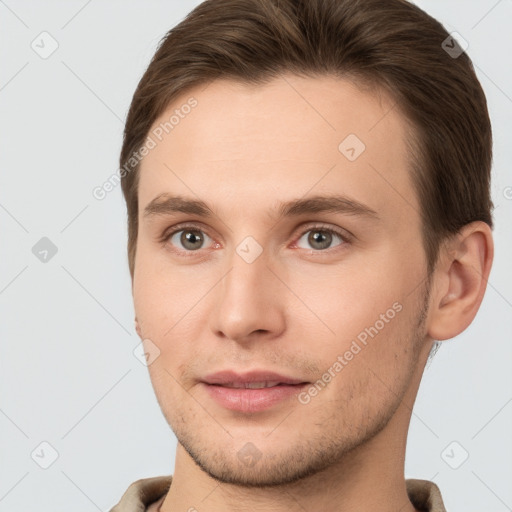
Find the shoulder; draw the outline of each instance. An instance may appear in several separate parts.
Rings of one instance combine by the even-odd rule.
[[[439,487],[433,482],[428,480],[414,479],[406,479],[407,492],[410,500],[417,509],[424,510],[427,512],[446,512]]]
[[[172,481],[172,475],[147,478],[142,478],[130,484],[118,503],[109,512],[148,512],[147,507],[164,496],[168,491]]]

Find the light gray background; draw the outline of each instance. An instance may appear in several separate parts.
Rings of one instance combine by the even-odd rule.
[[[106,511],[117,502],[130,483],[139,478],[173,473],[176,440],[160,412],[145,366],[133,355],[139,341],[133,326],[134,315],[126,256],[125,208],[119,186],[101,202],[91,192],[116,171],[123,124],[133,92],[161,37],[200,1],[28,1],[0,0],[0,110],[0,232],[1,236],[0,317],[0,511],[40,510]],[[488,98],[494,133],[493,198],[495,202],[495,260],[484,302],[473,324],[460,336],[444,343],[431,365],[427,368],[414,411],[408,443],[406,477],[433,479],[440,487],[449,512],[512,511],[512,382],[511,361],[512,273],[510,269],[512,196],[512,138],[511,0],[421,0],[417,4],[464,38]],[[49,32],[60,47],[45,60],[30,47],[43,30]],[[44,264],[32,252],[33,245],[46,236],[59,248],[57,254]],[[46,470],[39,465],[50,463],[53,449],[59,456]],[[467,450],[469,457],[458,469],[450,468],[461,463]]]

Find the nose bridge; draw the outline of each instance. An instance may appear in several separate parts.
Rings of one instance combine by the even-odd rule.
[[[276,279],[267,267],[269,263],[266,251],[253,239],[244,239],[234,250],[229,261],[229,270],[222,281],[216,299],[218,301],[214,308],[214,316],[212,320],[215,330],[232,339],[241,339],[256,330],[274,331],[282,327],[282,317],[278,302],[278,297],[274,289]]]
[[[223,300],[246,301],[256,303],[265,293],[265,286],[268,286],[268,277],[269,271],[267,268],[268,262],[267,253],[254,239],[250,240],[245,239],[234,250],[230,260],[230,270],[223,281]]]

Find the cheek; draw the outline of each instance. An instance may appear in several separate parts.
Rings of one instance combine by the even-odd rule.
[[[147,337],[158,339],[162,339],[172,335],[173,326],[177,325],[186,317],[188,312],[201,298],[204,293],[203,286],[197,286],[190,270],[183,267],[172,267],[168,264],[164,266],[158,262],[159,256],[152,255],[149,250],[142,247],[136,261],[133,286],[133,298],[136,315],[143,329],[143,334]]]
[[[353,337],[379,320],[380,315],[391,309],[388,316],[394,317],[396,311],[392,309],[396,302],[402,303],[406,294],[409,290],[404,279],[404,267],[399,272],[396,262],[384,263],[382,257],[380,262],[367,260],[356,265],[343,264],[337,267],[329,266],[304,269],[300,272],[287,273],[287,283],[297,296],[289,306],[291,326],[297,318],[313,318],[324,339],[333,343]],[[312,321],[308,321],[308,325],[312,325]]]
[[[298,272],[294,275],[288,274],[290,286],[302,300],[290,303],[288,323],[305,349],[326,370],[332,367],[341,355],[342,360],[336,369],[345,371],[349,367],[359,375],[368,368],[374,369],[386,383],[391,383],[403,364],[404,359],[414,342],[414,322],[417,312],[417,283],[421,282],[421,267],[413,259],[409,263],[398,259],[389,252],[387,259],[382,253],[372,261],[368,258],[364,264],[325,268],[319,267],[313,272]],[[330,373],[336,373],[332,368]]]
[[[201,330],[205,324],[204,311],[201,306],[206,294],[211,287],[203,278],[198,278],[199,282],[194,281],[190,268],[163,268],[155,264],[154,258],[146,257],[142,251],[141,256],[137,263],[134,276],[133,295],[135,311],[140,325],[143,338],[151,340],[159,351],[159,355],[148,368],[155,391],[167,394],[168,399],[175,393],[179,392],[179,387],[175,380],[181,380],[184,363],[196,360],[200,354],[200,348],[197,342],[201,337]]]

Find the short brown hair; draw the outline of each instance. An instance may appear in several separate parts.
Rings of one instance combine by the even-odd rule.
[[[485,96],[470,60],[465,51],[457,57],[445,50],[457,44],[440,23],[411,3],[402,0],[205,0],[165,35],[135,91],[126,122],[119,166],[126,171],[121,181],[128,213],[128,257],[130,273],[133,280],[138,229],[138,193],[139,163],[130,157],[143,145],[152,125],[172,101],[194,87],[219,78],[229,78],[245,84],[263,84],[286,72],[312,77],[326,75],[349,79],[356,83],[387,92],[413,128],[409,144],[412,179],[421,209],[423,244],[427,259],[429,277],[435,267],[441,243],[472,221],[481,220],[493,227],[490,182],[492,151],[492,134]]]

